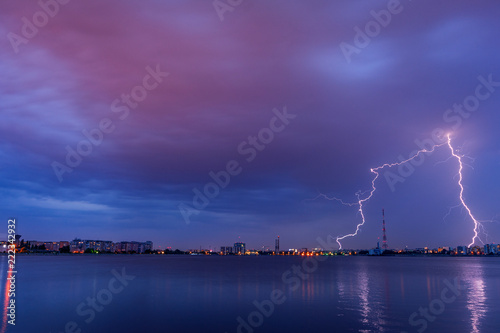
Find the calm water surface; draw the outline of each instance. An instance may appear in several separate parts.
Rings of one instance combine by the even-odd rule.
[[[16,326],[5,325],[5,297],[7,257],[0,257],[1,292],[3,309],[1,332],[139,332],[391,332],[499,332],[500,320],[500,258],[358,257],[328,257],[324,262],[296,257],[136,256],[107,255],[73,256],[18,256],[16,280]]]

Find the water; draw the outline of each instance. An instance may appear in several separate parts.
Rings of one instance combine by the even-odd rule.
[[[404,257],[329,257],[321,263],[314,258],[288,257],[147,256],[113,255],[66,256],[18,256],[16,280],[16,326],[2,324],[2,330],[8,332],[128,332],[391,332],[478,332],[497,332],[500,321],[500,258]],[[0,258],[1,292],[4,316],[7,256]],[[97,296],[98,300],[93,310],[86,302]],[[430,306],[429,313],[418,314]]]

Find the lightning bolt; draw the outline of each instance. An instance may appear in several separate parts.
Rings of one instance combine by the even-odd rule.
[[[330,198],[323,194],[318,195],[329,200],[333,200],[341,202],[343,205],[352,206],[356,205],[361,216],[361,222],[357,224],[355,232],[341,236],[336,237],[336,241],[339,246],[339,250],[343,249],[340,241],[348,237],[353,237],[357,235],[361,227],[365,224],[366,220],[365,215],[363,210],[363,206],[367,201],[371,199],[377,189],[375,184],[380,175],[379,171],[385,168],[390,168],[396,166],[402,165],[413,160],[422,154],[427,153],[431,153],[437,148],[448,143],[446,142],[434,145],[430,150],[424,149],[417,151],[414,155],[407,159],[399,162],[391,163],[386,163],[377,167],[369,169],[374,174],[373,178],[371,182],[371,189],[363,193],[357,192],[356,195],[358,201],[354,203],[346,203],[340,199],[334,197]],[[367,192],[369,193],[364,198],[360,198]]]
[[[454,207],[451,207],[445,218],[450,214],[452,209],[461,206],[466,209],[467,213],[474,223],[474,235],[471,242],[468,246],[469,248],[474,245],[477,239],[482,241],[479,237],[479,233],[481,226],[484,231],[484,226],[473,215],[471,210],[464,200],[463,173],[462,173],[464,164],[463,159],[465,156],[456,152],[451,142],[451,134],[447,134],[447,140],[443,143],[434,145],[430,150],[424,149],[417,151],[414,155],[407,159],[399,162],[391,163],[386,163],[377,167],[369,169],[374,176],[371,182],[371,189],[364,192],[359,191],[355,193],[358,201],[353,203],[349,203],[335,197],[329,197],[324,194],[319,194],[314,200],[320,197],[330,200],[339,201],[342,205],[351,206],[357,206],[362,221],[356,225],[356,230],[352,233],[337,237],[336,240],[339,246],[339,250],[343,249],[340,241],[349,237],[355,237],[366,222],[366,219],[363,208],[365,203],[371,199],[377,189],[375,184],[380,175],[379,171],[385,168],[389,168],[402,165],[411,161],[418,157],[420,155],[426,153],[432,153],[437,148],[446,145],[450,148],[451,156],[446,161],[454,157],[458,162],[459,167],[458,174],[459,178],[458,183],[460,190],[459,194],[460,204]]]
[[[478,237],[478,234],[480,223],[472,214],[471,210],[465,202],[463,197],[464,189],[462,182],[463,180],[463,176],[462,172],[463,168],[463,163],[462,159],[464,156],[457,154],[451,143],[451,137],[449,133],[447,136],[447,144],[450,149],[452,156],[456,158],[459,164],[459,168],[458,173],[459,177],[458,184],[460,188],[459,198],[463,207],[467,210],[469,217],[473,220],[474,224],[474,235],[471,242],[468,246],[469,248],[474,245],[475,241]]]

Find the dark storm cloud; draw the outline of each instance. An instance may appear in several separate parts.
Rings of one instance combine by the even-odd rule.
[[[356,212],[326,201],[304,202],[322,192],[353,200],[356,190],[368,190],[371,179],[370,168],[410,154],[417,147],[414,141],[428,139],[435,128],[449,129],[451,125],[443,120],[444,111],[473,93],[480,75],[500,81],[499,48],[497,38],[499,5],[489,0],[478,5],[471,1],[415,2],[401,1],[402,11],[348,63],[339,45],[343,42],[353,44],[356,25],[362,29],[373,18],[369,11],[386,9],[389,1],[377,1],[245,2],[220,20],[210,2],[167,2],[69,2],[16,53],[6,37],[1,48],[2,63],[0,143],[2,200],[8,208],[7,216],[18,214],[31,238],[69,238],[83,234],[96,238],[137,238],[184,247],[230,243],[240,234],[255,248],[278,234],[288,233],[289,246],[312,246],[317,235],[350,231],[360,219]],[[491,197],[498,193],[498,187],[483,187],[490,183],[498,184],[495,167],[499,165],[498,122],[499,91],[482,103],[480,109],[462,122],[456,140],[474,156],[481,175],[468,170],[472,191],[480,200],[471,199],[478,213],[486,219],[496,215]],[[412,199],[429,198],[427,188],[419,183],[421,177],[437,172],[436,182],[450,187],[456,170],[452,162],[437,170],[438,157],[432,157],[392,193],[382,177],[378,182],[381,192],[369,205],[371,226],[379,222],[379,206],[399,202],[398,196],[407,190]],[[186,226],[177,206],[181,203],[192,205],[193,188],[201,188],[210,181],[209,172],[223,170],[229,160],[238,160],[244,170]],[[66,145],[75,148],[84,137],[81,130],[97,128],[102,118],[112,119],[115,129],[59,183],[50,164],[54,161],[65,163]],[[250,164],[238,151],[238,145],[268,126],[274,110],[285,107],[296,116]],[[141,84],[149,66],[170,73],[123,121],[111,108],[112,102]],[[2,3],[0,32],[5,36],[10,32],[21,34],[22,16],[30,17],[40,9],[36,3]],[[414,214],[411,208],[394,205],[392,218],[410,224],[417,219],[441,221],[441,211],[456,202],[452,188],[424,214]],[[447,225],[428,223],[438,236],[403,238],[396,244],[437,245],[445,238],[447,242],[466,243],[471,229],[465,229],[446,239]],[[364,238],[349,241],[349,246],[371,246],[379,233],[378,227],[367,227]],[[459,211],[453,219],[463,221]]]

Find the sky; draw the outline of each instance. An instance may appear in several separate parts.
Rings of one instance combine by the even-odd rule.
[[[0,199],[5,238],[8,218],[17,218],[17,232],[26,240],[50,241],[84,239],[153,241],[156,247],[217,249],[243,240],[249,249],[274,248],[274,239],[280,235],[281,249],[321,247],[317,240],[353,233],[362,219],[357,207],[325,199],[335,197],[351,204],[370,193],[374,167],[403,160],[441,138],[433,133],[450,134],[453,146],[463,157],[463,196],[475,217],[482,221],[478,243],[500,243],[500,179],[498,172],[500,165],[500,44],[498,39],[500,6],[497,1],[345,1],[201,1],[45,0],[0,2]],[[458,163],[445,144],[407,169],[384,168],[375,183],[376,191],[362,207],[366,220],[358,235],[341,241],[344,248],[373,248],[382,236],[382,211],[384,207],[390,248],[469,245],[475,226],[459,200]]]

